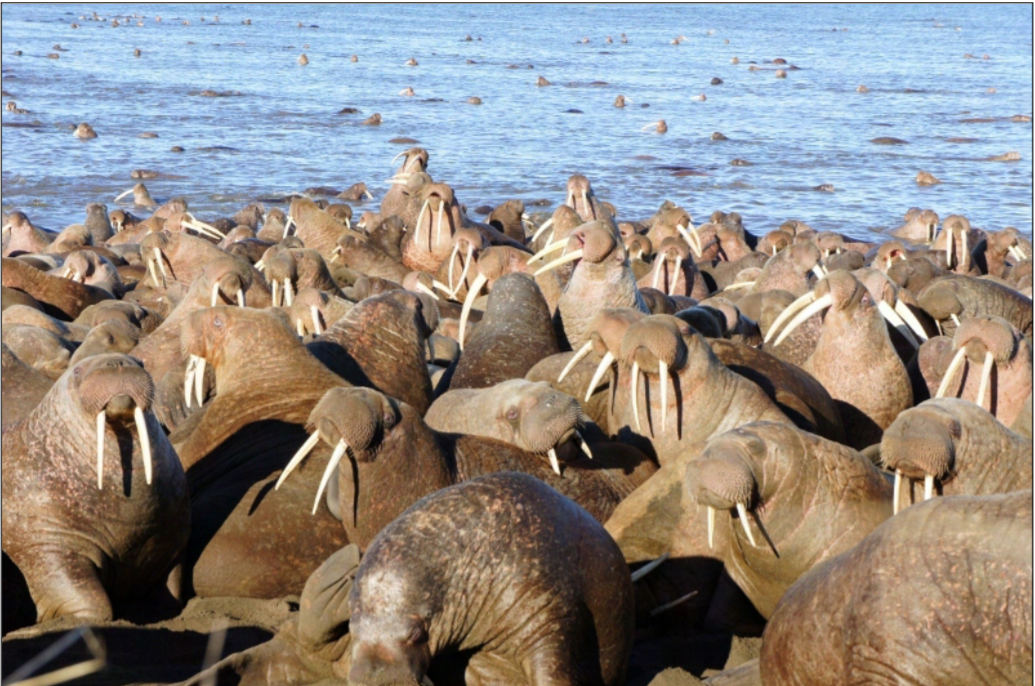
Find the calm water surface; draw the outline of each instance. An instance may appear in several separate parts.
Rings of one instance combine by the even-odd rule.
[[[1011,115],[1032,113],[1032,7],[1028,5],[698,6],[218,5],[4,5],[2,11],[3,95],[32,114],[2,113],[2,200],[4,209],[22,208],[39,224],[55,230],[83,219],[86,202],[106,201],[132,185],[130,171],[143,167],[176,176],[145,182],[155,199],[183,196],[203,218],[230,214],[248,201],[320,186],[344,187],[364,180],[380,200],[393,156],[408,146],[388,142],[410,136],[430,151],[432,176],[452,185],[468,208],[515,198],[563,201],[566,177],[581,171],[625,219],[647,216],[666,198],[686,207],[699,221],[716,209],[740,211],[748,229],[761,234],[789,218],[864,238],[875,228],[896,226],[911,205],[964,214],[978,227],[1032,229],[1032,124],[1010,122]],[[80,120],[93,124],[100,138],[79,142],[70,132]],[[776,80],[771,60],[780,56],[801,69]],[[922,168],[944,183],[923,189],[913,179]],[[662,117],[670,126],[665,136],[639,130]],[[906,139],[908,145],[882,146],[869,142],[880,135]],[[358,125],[375,111],[385,118],[380,128]],[[1008,151],[1021,152],[1018,162],[985,161]],[[620,111],[611,105],[620,92],[636,103]],[[204,89],[241,93],[231,97],[199,97]],[[357,107],[359,115],[337,115],[342,107]],[[311,61],[305,68],[295,62],[304,51]],[[482,98],[482,106],[465,104],[470,95]],[[555,85],[536,88],[540,74]],[[144,24],[122,19],[136,11]],[[83,20],[95,11],[108,21]],[[397,95],[411,85],[417,97]],[[60,43],[60,60],[47,59]],[[812,189],[832,183],[833,193]],[[730,140],[710,140],[717,130]],[[753,165],[731,166],[737,157]]]

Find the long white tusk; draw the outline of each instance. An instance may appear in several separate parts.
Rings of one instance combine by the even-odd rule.
[[[217,281],[213,286],[211,294],[211,302],[210,307],[214,307],[218,304],[219,288],[219,284]]]
[[[631,385],[632,399],[631,405],[635,420],[637,431],[641,431],[638,409],[638,387],[639,367],[638,362],[634,361],[632,367],[630,385]]]
[[[748,515],[745,504],[743,503],[737,502],[736,508],[744,530],[752,547],[757,547],[747,519]]]
[[[197,361],[194,376],[194,384],[195,398],[199,407],[203,406],[204,394],[204,377],[206,366],[206,360],[204,357],[196,356]]]
[[[694,590],[674,600],[664,604],[651,610],[650,616],[654,617],[683,603],[691,599],[697,595],[698,591]]]
[[[977,399],[977,404],[984,409],[984,400],[986,391],[989,387],[989,383],[991,372],[995,364],[993,356],[991,352],[986,350],[980,381]],[[991,412],[991,397],[989,401],[988,411]]]
[[[474,300],[478,297],[482,288],[488,280],[483,274],[479,272],[467,294],[462,309],[458,332],[460,349],[463,351],[466,326],[469,315],[473,305]]]
[[[552,216],[544,222],[535,232],[532,236],[529,242],[531,244],[535,242],[538,238],[548,227],[552,225],[553,221],[553,217]]]
[[[127,190],[115,197],[114,202],[117,202],[128,195],[134,192],[135,187]]]
[[[347,444],[342,438],[336,446],[323,475],[313,507],[312,514],[315,515],[324,491],[335,468],[347,450]]]
[[[310,312],[315,334],[320,336],[323,332],[323,327],[321,323],[321,313],[316,305],[310,305]]]
[[[943,397],[948,389],[952,379],[958,369],[965,359],[966,347],[961,347],[954,356],[940,384],[935,397],[939,398]]]
[[[665,431],[667,423],[667,394],[669,371],[668,365],[664,360],[659,360],[659,372],[660,392],[662,431]]]
[[[1018,247],[1014,246],[1009,246],[1008,251],[1009,255],[1019,262],[1024,260],[1023,253]]]
[[[912,330],[920,341],[925,341],[929,339],[922,325],[907,305],[902,300],[896,300],[894,308],[904,321]]]
[[[103,467],[105,431],[106,417],[103,409],[96,415],[97,445],[97,469],[98,489],[103,489]]]
[[[473,259],[473,252],[474,248],[473,244],[469,244],[468,248],[467,255],[461,275],[459,284],[455,288],[453,295],[455,298],[456,293],[465,282],[469,271],[469,267]]]
[[[715,523],[715,510],[712,506],[707,506],[707,523],[708,545],[710,549],[714,548],[713,542]]]
[[[264,260],[260,259],[259,261],[255,263],[255,267],[258,271],[263,272],[265,268]]]
[[[930,500],[933,494],[934,479],[934,475],[925,475],[924,485],[925,489],[924,498],[925,501]]]
[[[407,160],[404,161],[403,169],[404,167],[405,169],[405,165],[408,160],[408,157],[409,151],[405,151],[398,154],[391,160],[390,164],[395,164],[393,163],[401,157],[406,156],[407,156]]]
[[[674,276],[672,276],[669,286],[668,295],[674,295],[676,286],[679,278],[682,260],[682,256],[677,255],[673,272]]]
[[[282,484],[290,473],[297,467],[312,450],[320,440],[319,432],[317,431],[311,435],[294,455],[282,472],[275,486],[275,490],[279,489]]]
[[[557,382],[560,383],[576,364],[590,353],[593,348],[592,342],[586,342],[575,354],[569,361],[558,376]]]
[[[574,435],[582,451],[589,459],[593,459],[593,455],[591,450],[588,444],[584,438],[581,433],[576,430]]]
[[[294,220],[292,216],[288,216],[284,228],[284,232],[282,238],[287,238],[290,227],[294,224]]]
[[[438,244],[441,240],[441,232],[443,220],[444,202],[440,201],[440,204],[437,213],[437,223],[435,239],[435,244]]]
[[[561,240],[550,243],[537,253],[528,259],[527,264],[529,264],[542,258],[548,254],[564,249],[567,244],[567,240]]]
[[[879,313],[898,330],[914,348],[919,348],[920,344],[915,337],[910,329],[894,309],[885,300],[878,300],[877,304]]]
[[[903,477],[901,470],[896,469],[894,478],[893,501],[893,514],[897,514],[899,510],[899,502],[901,489],[902,475]]]
[[[162,254],[159,248],[155,247],[154,252],[155,258],[158,264],[158,266],[162,274],[162,283],[163,287],[166,287],[167,281],[168,276],[166,271]]]
[[[962,251],[960,257],[960,266],[965,267],[969,266],[969,261],[970,255],[968,247],[968,231],[961,231],[962,241]]]
[[[602,359],[594,373],[586,392],[585,402],[588,402],[594,390],[606,371],[610,366],[614,360],[614,356],[611,352],[607,352]]]
[[[419,291],[423,292],[431,297],[436,300],[440,300],[440,298],[429,288],[419,281],[417,281],[415,288]]]
[[[670,553],[666,552],[663,555],[640,568],[631,574],[631,579],[633,583],[635,583],[654,570],[669,558]]]
[[[961,325],[960,318],[959,320],[958,316],[954,313],[949,315],[954,324],[958,327]]]
[[[653,127],[657,127],[659,124],[658,122],[654,122],[652,123],[647,125],[641,128],[641,131],[644,131]]]
[[[275,280],[271,283],[272,287],[272,304],[275,308],[280,305],[279,282]]]
[[[586,211],[590,213],[595,220],[595,212],[592,207],[589,201],[586,189],[583,189],[582,194],[582,198]]]
[[[151,259],[147,261],[147,263],[149,272],[151,276],[152,280],[156,287],[159,285],[157,274],[155,267],[155,260]]]
[[[947,234],[946,256],[947,268],[951,270],[952,266],[953,252],[955,240],[954,234],[950,230]]]
[[[242,289],[240,287],[237,293],[237,297],[238,305],[242,308],[246,308],[246,300],[245,291]]]
[[[664,256],[658,256],[654,267],[651,288],[657,289],[659,282],[661,273],[661,269],[665,261]]]
[[[696,229],[691,227],[691,231],[681,225],[677,225],[676,228],[677,232],[683,237],[698,259],[702,256],[703,249],[701,244],[699,235],[697,234]]]
[[[301,318],[297,318],[296,321],[296,332],[299,337],[303,338],[305,334],[304,324]]]
[[[812,273],[816,276],[818,280],[822,280],[826,276],[821,265],[817,263],[812,269]]]
[[[419,240],[420,234],[421,225],[423,218],[424,213],[427,208],[429,203],[427,198],[422,205],[414,228],[414,235],[413,239],[415,243]],[[429,230],[430,233],[430,227]]]
[[[764,339],[764,343],[768,343],[778,332],[782,325],[793,317],[798,311],[814,301],[816,297],[814,291],[808,291],[790,304],[780,313],[771,325]]]
[[[374,198],[372,194],[367,190],[365,190],[364,193],[367,197],[368,199],[373,200]]]
[[[219,239],[225,239],[226,236],[216,228],[204,222],[199,221],[188,215],[188,221],[183,223],[202,234],[208,235],[211,237]]]
[[[403,178],[393,178],[385,181],[388,183],[391,185],[407,185],[408,181]]]
[[[185,402],[185,407],[190,408],[191,406],[191,393],[194,381],[194,376],[198,358],[192,354],[188,361],[184,379],[184,387],[183,391]]]
[[[451,289],[447,287],[436,279],[432,279],[432,283],[433,287],[447,294],[451,294]]]
[[[1023,249],[1023,248],[1018,245],[1019,246],[1014,246],[1014,249],[1020,257],[1022,261],[1027,259],[1027,257],[1026,253]]]
[[[292,283],[289,277],[285,277],[283,281],[284,285],[284,297],[286,306],[291,306],[293,303],[293,288]]]
[[[723,291],[736,290],[753,287],[756,283],[753,281],[747,281],[745,282],[737,282],[729,285],[724,288]]]
[[[560,476],[561,472],[555,448],[550,448],[548,451],[549,460],[552,468],[555,473]]]
[[[550,271],[564,264],[581,259],[583,255],[583,249],[579,249],[562,256],[538,269],[532,276],[537,276],[547,271]]]
[[[815,314],[821,311],[832,304],[833,298],[831,292],[816,300],[803,309],[787,326],[776,340],[774,345],[778,345],[790,335],[793,331],[810,317]]]
[[[457,255],[459,251],[459,242],[456,241],[451,252],[448,263],[448,271],[447,275],[448,279],[448,285],[453,291],[455,293],[456,288],[453,277],[454,273],[454,266]]]
[[[134,418],[141,446],[142,457],[144,465],[145,481],[149,486],[152,482],[153,467],[149,434],[146,423],[146,419],[143,411],[138,405],[134,409]]]

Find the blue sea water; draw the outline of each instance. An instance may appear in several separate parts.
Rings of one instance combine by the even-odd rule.
[[[112,200],[131,185],[130,172],[141,167],[177,176],[144,182],[157,200],[180,196],[203,218],[228,215],[252,199],[365,181],[379,201],[395,154],[408,147],[388,141],[411,136],[429,151],[432,176],[451,185],[469,208],[513,198],[563,200],[566,177],[583,172],[623,218],[644,218],[669,198],[702,220],[714,210],[739,211],[748,229],[760,234],[791,218],[866,239],[876,229],[896,226],[912,205],[966,215],[979,228],[1032,230],[1032,123],[1010,121],[1012,115],[1032,113],[1032,5],[876,5],[42,5],[2,5],[2,83],[5,97],[32,114],[2,113],[2,208],[25,210],[37,224],[56,230],[83,219],[86,202]],[[80,142],[70,132],[82,120],[96,128],[99,138]],[[930,171],[944,183],[923,189],[913,181],[918,170]],[[801,68],[777,80],[775,57]],[[880,135],[906,139],[907,145],[881,146],[869,142]],[[640,129],[660,118],[669,124],[665,136]],[[379,128],[358,125],[375,111],[385,120]],[[204,89],[240,92],[233,97],[200,97]],[[1018,150],[1020,162],[985,161]],[[618,93],[634,102],[623,110],[611,106]],[[359,108],[360,114],[338,115],[343,106]],[[553,86],[536,87],[537,76],[545,76]],[[311,62],[303,68],[295,60],[304,52]],[[417,97],[397,95],[409,85]],[[831,183],[835,192],[812,190]],[[738,157],[752,166],[730,165]]]

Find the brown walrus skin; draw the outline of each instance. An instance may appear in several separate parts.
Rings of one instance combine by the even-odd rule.
[[[162,594],[168,576],[185,548],[190,529],[190,514],[185,476],[176,454],[150,409],[153,386],[150,377],[137,361],[123,355],[99,355],[77,364],[58,380],[36,408],[18,423],[3,429],[3,549],[25,576],[41,621],[65,615],[91,619],[109,619],[128,602]],[[102,472],[97,474],[97,414],[105,416]],[[152,474],[147,474],[138,421],[146,423]],[[135,423],[135,409],[143,412]]]
[[[759,664],[766,686],[801,684],[870,683],[881,680],[940,686],[983,683],[1028,684],[1032,673],[1032,492],[1028,490],[1004,495],[940,498],[910,508],[884,523],[849,551],[812,569],[785,593],[769,621],[763,639]]]
[[[371,545],[360,564],[349,596],[351,645],[350,682],[362,684],[419,683],[438,656],[458,650],[472,650],[465,675],[482,683],[499,682],[537,684],[548,682],[622,684],[633,641],[633,588],[620,552],[603,528],[582,509],[532,477],[508,472],[481,477],[437,492],[418,502],[383,531]]]

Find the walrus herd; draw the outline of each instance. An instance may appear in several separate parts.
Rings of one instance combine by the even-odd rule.
[[[290,615],[270,638],[208,662],[189,684],[645,684],[688,652],[706,653],[681,684],[888,684],[1030,683],[1032,676],[1032,241],[1015,228],[975,229],[966,217],[915,208],[879,243],[816,230],[796,220],[753,234],[737,213],[714,212],[703,224],[669,201],[648,218],[626,218],[580,174],[568,179],[564,201],[551,213],[528,214],[521,201],[508,201],[475,222],[450,185],[431,176],[427,150],[408,149],[378,206],[364,207],[364,186],[341,203],[295,196],[285,210],[252,203],[229,217],[197,218],[181,197],[158,205],[140,183],[132,189],[140,216],[91,202],[83,222],[52,233],[18,210],[3,216],[3,644],[56,621],[95,626],[173,618],[197,598],[287,599]],[[732,639],[755,637],[754,659],[725,660]]]

